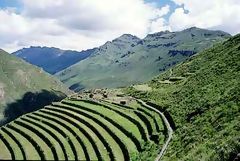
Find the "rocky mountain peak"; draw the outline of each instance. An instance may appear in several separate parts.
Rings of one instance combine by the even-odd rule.
[[[124,34],[119,37],[113,40],[113,42],[121,41],[130,42],[137,42],[141,40],[141,39],[136,36],[129,34]]]

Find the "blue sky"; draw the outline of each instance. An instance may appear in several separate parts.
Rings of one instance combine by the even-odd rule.
[[[21,4],[19,0],[0,0],[0,7],[3,8],[10,7],[14,7],[18,8],[22,5]]]
[[[168,5],[170,6],[170,11],[167,15],[163,16],[168,19],[171,14],[178,6],[179,5],[176,5],[173,1],[169,0],[145,0],[146,3],[152,2],[157,4],[159,8],[160,7]]]
[[[12,52],[23,47],[36,46],[51,46],[64,49],[81,50],[99,46],[110,40],[127,33],[143,38],[148,34],[167,30],[174,31],[179,31],[194,26],[207,29],[216,30],[222,30],[234,35],[240,32],[240,0],[160,0],[113,0],[100,0],[0,0],[0,48]]]

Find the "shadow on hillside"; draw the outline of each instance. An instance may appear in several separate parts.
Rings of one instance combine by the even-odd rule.
[[[0,126],[1,126],[11,121],[24,114],[35,111],[42,108],[47,105],[51,104],[51,102],[58,101],[59,101],[66,97],[67,96],[63,93],[58,91],[52,91],[42,90],[42,91],[34,93],[33,92],[29,92],[25,93],[23,97],[15,102],[8,104],[6,108],[5,107],[4,115],[6,119],[0,122]]]

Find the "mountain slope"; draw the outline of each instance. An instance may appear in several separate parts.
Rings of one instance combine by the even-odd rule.
[[[217,45],[192,57],[183,63],[178,65],[170,70],[157,77],[147,84],[153,90],[146,92],[135,89],[134,86],[127,89],[128,94],[141,98],[159,105],[158,109],[166,110],[171,114],[176,126],[173,137],[164,159],[169,161],[178,160],[234,160],[240,152],[240,137],[239,133],[240,129],[240,80],[240,34],[227,41]]]
[[[213,31],[196,28],[195,27],[179,32],[170,32],[168,31],[150,34],[142,40],[132,35],[126,34],[112,41],[107,43],[100,47],[88,58],[72,66],[61,72],[57,73],[57,76],[67,85],[72,89],[76,90],[80,90],[84,88],[89,88],[118,87],[146,81],[176,64],[183,61],[190,56],[208,47],[217,42],[225,40],[225,38],[230,37],[229,34],[219,31]]]
[[[39,47],[32,47],[28,48],[24,48],[13,53],[15,55],[23,59],[32,64],[42,68],[47,72],[51,74],[53,74],[62,70],[88,57],[93,53],[94,49],[90,49],[85,51],[80,51],[82,52],[67,50],[62,50],[57,48]]]
[[[0,124],[5,123],[3,122],[9,121],[22,114],[26,112],[30,112],[36,108],[38,108],[52,100],[58,100],[64,97],[69,91],[62,83],[52,76],[37,68],[14,56],[9,54],[2,50],[0,50]]]

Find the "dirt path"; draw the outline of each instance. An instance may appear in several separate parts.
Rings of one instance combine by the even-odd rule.
[[[163,119],[166,126],[168,130],[168,137],[165,143],[160,152],[155,160],[156,161],[160,161],[164,154],[168,146],[171,139],[172,139],[173,131],[173,130],[170,125],[167,119],[163,113],[153,107],[148,105],[143,101],[138,99],[138,100],[142,105],[155,111],[159,114],[160,114]]]

